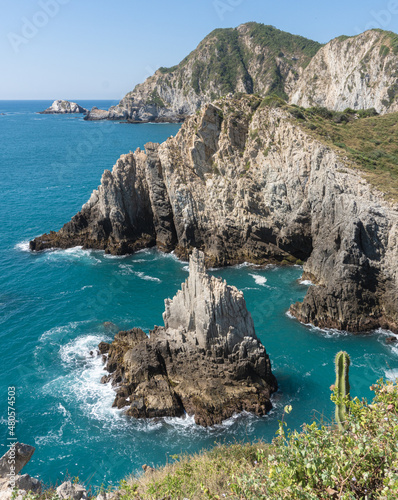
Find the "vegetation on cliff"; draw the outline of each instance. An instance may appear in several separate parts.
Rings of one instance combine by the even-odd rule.
[[[346,164],[358,168],[365,172],[366,179],[379,190],[385,193],[393,200],[398,200],[398,113],[394,113],[378,116],[374,109],[357,111],[348,108],[343,112],[330,111],[325,108],[295,108],[291,110],[294,116],[319,138],[324,142],[342,151],[351,161]]]
[[[261,91],[264,84],[268,81],[267,92],[277,92],[285,97],[284,82],[290,69],[296,73],[299,67],[306,67],[312,58],[322,46],[320,43],[279,30],[272,26],[251,22],[237,28],[217,29],[212,32],[179,64],[170,68],[159,68],[160,73],[167,75],[182,71],[189,63],[193,63],[193,69],[190,84],[197,94],[204,93],[210,86],[220,89],[213,97],[242,89],[241,82],[248,93]],[[286,73],[282,74],[286,68]]]
[[[301,432],[286,430],[286,422],[280,422],[278,434],[271,445],[263,443],[222,445],[190,457],[185,455],[174,457],[175,462],[164,467],[147,473],[139,478],[130,478],[122,484],[124,499],[158,499],[162,498],[179,499],[187,498],[192,499],[301,499],[310,500],[335,498],[344,499],[395,499],[398,493],[398,384],[380,381],[371,388],[376,392],[372,404],[356,399],[346,402],[349,411],[344,431],[333,424],[318,423],[304,424]],[[338,395],[334,393],[331,399],[338,404]],[[289,413],[292,407],[286,407],[284,412]]]
[[[295,105],[290,105],[277,95],[273,94],[264,98],[260,107],[270,106],[287,110],[299,125],[303,126],[307,132],[328,145],[344,154],[346,166],[359,169],[363,171],[367,180],[390,199],[394,201],[398,200],[398,113],[390,113],[383,115],[379,115],[374,108],[363,110],[355,110],[348,108],[341,112],[330,110],[324,107],[317,107],[305,108]]]

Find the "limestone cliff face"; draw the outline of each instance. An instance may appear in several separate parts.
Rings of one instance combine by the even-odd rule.
[[[398,57],[395,39],[396,35],[392,33],[379,30],[371,30],[355,37],[340,37],[333,40],[321,49],[314,57],[295,85],[290,95],[290,101],[303,107],[316,106],[322,106],[335,110],[342,111],[347,108],[358,109],[366,109],[374,107],[379,113],[398,111],[398,85],[397,81],[398,73]]]
[[[103,174],[99,188],[93,192],[87,203],[83,206],[81,211],[57,233],[52,232],[31,242],[31,250],[40,250],[54,246],[65,248],[75,245],[82,245],[88,248],[102,249],[114,253],[128,253],[155,244],[153,217],[148,188],[145,178],[139,150],[134,157],[133,153],[122,155],[113,168],[112,172],[106,170]]]
[[[245,337],[256,340],[253,321],[250,314],[247,310],[243,294],[234,287],[230,287],[220,280],[210,276],[206,273],[205,266],[204,254],[194,249],[190,259],[189,269],[190,273],[189,277],[173,300],[168,299],[164,302],[166,307],[163,316],[165,327],[170,331],[184,329],[192,335],[192,341],[202,348],[212,349],[220,345],[224,353],[231,354],[237,344],[246,343]]]
[[[111,344],[101,343],[99,349],[106,357],[106,368],[111,374],[103,378],[104,383],[111,380],[116,387],[115,407],[126,408],[126,414],[136,417],[180,416],[186,413],[194,415],[196,423],[206,426],[219,423],[237,413],[247,410],[261,416],[271,409],[270,396],[278,386],[272,373],[269,358],[264,347],[256,337],[252,319],[244,301],[243,293],[219,279],[208,276],[205,270],[204,254],[195,249],[190,259],[188,278],[173,300],[165,300],[164,327],[155,327],[148,338],[142,330],[136,328],[128,332],[119,332]]]
[[[295,304],[291,310],[301,321],[358,332],[382,326],[398,332],[398,278],[397,261],[398,207],[369,185],[361,173],[338,151],[326,145],[305,129],[285,109],[262,106],[261,101],[253,96],[246,96],[239,99],[227,98],[204,107],[201,113],[188,119],[177,135],[160,145],[148,144],[146,153],[140,151],[122,158],[112,173],[105,174],[100,188],[78,215],[59,232],[37,238],[31,244],[32,249],[82,244],[116,253],[121,253],[156,244],[162,249],[175,250],[177,255],[186,258],[196,247],[204,251],[208,265],[230,265],[245,261],[260,263],[305,260],[304,271],[316,285],[310,288],[303,304]],[[191,307],[182,294],[179,304],[184,311]],[[189,314],[184,314],[184,324],[194,321]],[[206,323],[208,316],[203,312],[200,323]]]
[[[88,113],[87,120],[126,120],[134,122],[157,121],[181,121],[205,104],[230,92],[258,93],[262,95],[276,91],[283,95],[287,95],[305,66],[322,45],[306,38],[279,31],[275,27],[254,23],[245,23],[234,29],[218,29],[209,34],[180,64],[171,68],[161,68],[125,96],[118,105],[106,110],[93,109]]]

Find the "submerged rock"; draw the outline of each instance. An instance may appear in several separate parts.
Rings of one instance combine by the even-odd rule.
[[[208,275],[205,270],[204,254],[195,249],[190,258],[189,277],[174,298],[165,300],[164,327],[155,327],[148,337],[140,328],[118,333],[109,348],[106,367],[116,388],[114,406],[126,409],[126,414],[137,418],[172,417],[181,416],[185,413],[195,416],[195,423],[205,426],[217,424],[237,413],[247,411],[263,416],[271,409],[270,395],[277,390],[277,382],[271,371],[270,361],[264,347],[256,336],[252,318],[246,307],[243,293],[220,279]],[[102,342],[101,353],[106,351]]]
[[[82,107],[75,102],[71,102],[64,100],[55,100],[50,107],[43,111],[38,114],[77,114],[79,113],[84,114],[88,113],[88,110]]]

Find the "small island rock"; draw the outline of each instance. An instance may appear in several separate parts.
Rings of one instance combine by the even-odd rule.
[[[87,114],[88,110],[74,102],[70,102],[65,100],[55,100],[50,107],[43,111],[38,114],[76,114],[80,113],[83,114]]]
[[[139,328],[118,333],[109,347],[106,368],[116,389],[116,396],[113,406],[125,409],[126,414],[138,418],[194,415],[196,423],[203,426],[218,424],[237,413],[245,411],[260,415],[266,414],[271,408],[270,395],[277,390],[277,382],[271,371],[271,364],[265,349],[255,334],[253,320],[248,310],[242,293],[219,278],[206,274],[204,254],[195,248],[190,258],[188,278],[174,298],[165,300],[164,327],[155,327],[149,337]],[[100,352],[107,352],[102,342]]]

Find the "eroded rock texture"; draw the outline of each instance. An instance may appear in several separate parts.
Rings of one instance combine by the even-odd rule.
[[[88,113],[88,110],[84,108],[77,103],[64,100],[56,100],[50,107],[43,111],[38,114],[84,114]]]
[[[278,387],[272,372],[269,358],[264,347],[256,336],[251,315],[247,310],[243,294],[234,287],[228,286],[225,281],[210,276],[205,272],[204,253],[194,250],[189,263],[189,277],[175,297],[165,300],[164,327],[155,327],[148,338],[144,332],[138,328],[117,334],[112,344],[100,343],[99,350],[107,356],[106,367],[111,376],[104,376],[103,383],[112,380],[117,392],[114,405],[120,408],[125,408],[128,415],[139,418],[146,417],[180,416],[186,413],[194,415],[196,423],[205,426],[219,423],[237,413],[244,411],[252,412],[258,415],[265,415],[271,408],[270,396]]]
[[[148,143],[145,152],[138,150],[133,154],[122,156],[112,171],[103,175],[102,183],[79,213],[57,233],[42,236],[31,242],[31,250],[81,245],[114,253],[125,253],[157,244],[164,251],[174,250],[179,257],[187,258],[194,247],[204,251],[207,265],[216,266],[231,265],[246,261],[257,263],[305,261],[304,270],[316,285],[310,288],[303,304],[293,305],[292,312],[302,321],[356,332],[384,326],[398,332],[398,208],[367,182],[364,175],[337,150],[325,144],[283,109],[263,106],[260,100],[252,96],[226,98],[204,107],[201,113],[188,119],[176,136],[159,145]]]

